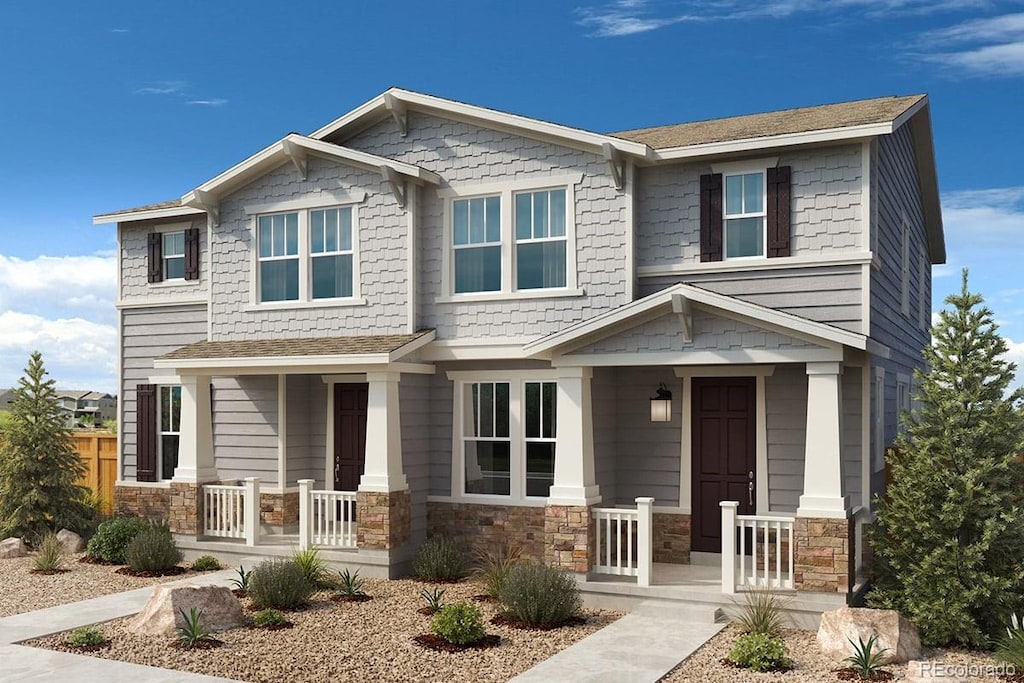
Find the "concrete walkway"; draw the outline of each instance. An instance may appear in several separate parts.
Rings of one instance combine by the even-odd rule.
[[[572,681],[576,683],[655,683],[724,627],[726,623],[716,623],[718,609],[652,600],[642,603],[624,617],[512,679],[513,683],[548,683],[552,681]]]
[[[152,593],[153,586],[7,617],[0,620],[0,681],[47,681],[125,683],[144,680],[148,683],[233,683],[228,679],[206,676],[18,645],[20,641],[42,637],[82,626],[116,619],[140,612]],[[229,580],[236,575],[233,569],[197,576],[160,585],[217,585],[230,586]]]

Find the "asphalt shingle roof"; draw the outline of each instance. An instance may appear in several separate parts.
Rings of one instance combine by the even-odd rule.
[[[376,335],[295,339],[228,341],[202,341],[185,346],[159,357],[163,360],[220,359],[350,355],[390,353],[430,333],[433,330],[422,330],[414,334],[396,335]]]

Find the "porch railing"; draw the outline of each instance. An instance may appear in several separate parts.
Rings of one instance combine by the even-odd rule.
[[[244,485],[202,485],[203,505],[203,535],[212,537],[245,539],[247,545],[255,546],[258,540],[259,524],[259,478],[246,478]]]
[[[637,509],[619,508],[593,508],[592,513],[595,525],[596,543],[593,572],[603,574],[636,576],[638,586],[650,586],[653,557],[652,528],[652,512],[653,498],[641,497],[635,499]]]
[[[300,494],[299,502],[300,548],[306,549],[314,545],[348,548],[357,548],[356,492],[313,490],[313,480],[299,480]]]
[[[722,513],[722,593],[735,593],[738,588],[769,588],[794,589],[794,544],[793,533],[794,517],[785,515],[737,515],[739,502],[723,500],[720,504]]]

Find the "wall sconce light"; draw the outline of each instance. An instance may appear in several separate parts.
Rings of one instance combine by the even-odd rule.
[[[663,382],[658,387],[655,397],[650,400],[651,410],[651,422],[670,422],[672,411],[671,404],[672,394]]]

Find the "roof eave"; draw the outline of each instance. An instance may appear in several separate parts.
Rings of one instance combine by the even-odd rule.
[[[930,108],[925,97],[923,102],[905,122],[909,122],[918,174],[919,191],[921,195],[922,208],[928,245],[929,259],[932,264],[942,264],[946,262],[946,252],[941,205],[930,116]]]
[[[110,214],[101,214],[93,217],[93,225],[120,223],[156,219],[201,215],[206,213],[201,209],[190,206],[181,206],[150,210],[125,212]]]

